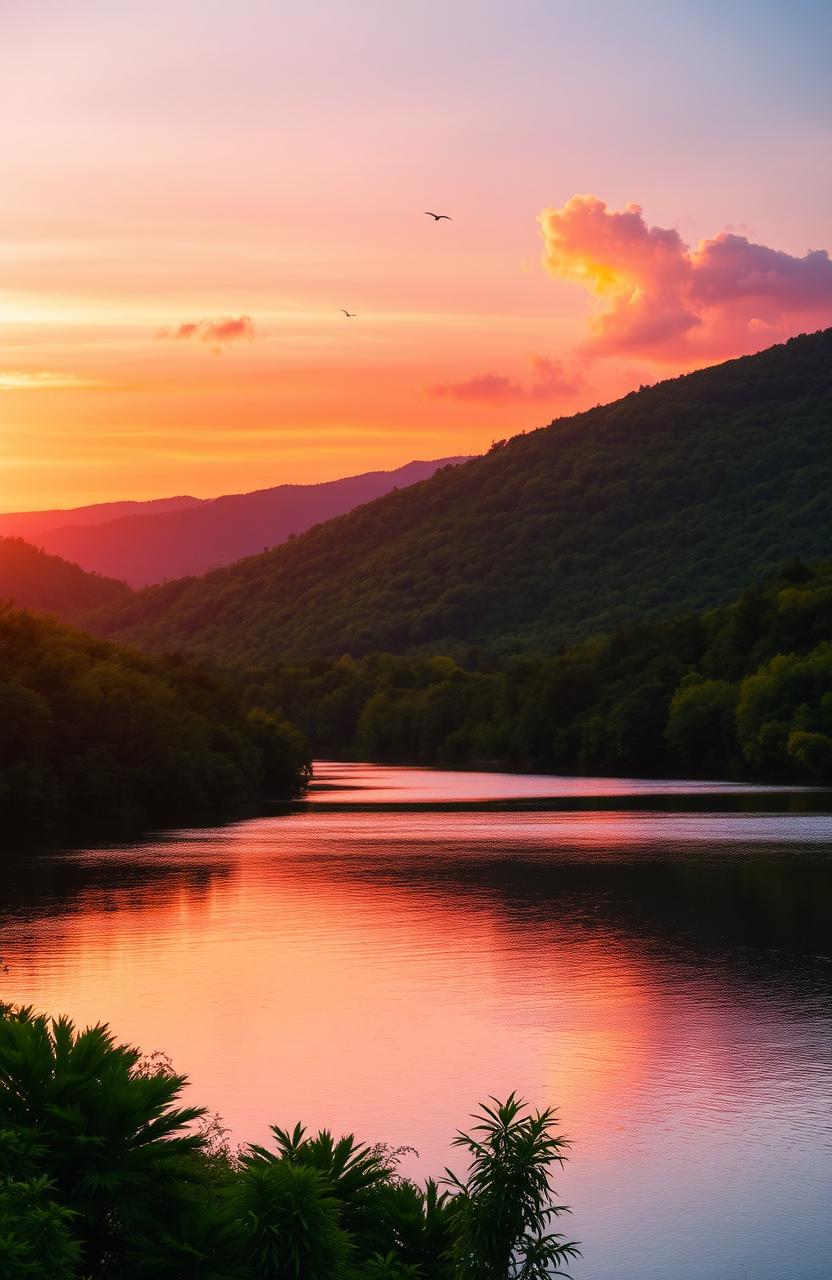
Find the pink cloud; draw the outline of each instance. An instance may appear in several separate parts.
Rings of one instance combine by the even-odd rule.
[[[532,381],[527,390],[528,398],[541,400],[553,397],[568,397],[575,394],[584,387],[584,376],[577,370],[567,368],[562,362],[532,354],[530,360],[532,371]]]
[[[215,348],[221,348],[230,343],[242,340],[253,340],[255,333],[254,324],[250,316],[242,315],[238,317],[223,316],[214,320],[204,319],[199,322],[186,322],[173,329],[168,327],[161,329],[155,337],[162,340],[171,339],[177,341],[195,340]]]
[[[568,370],[561,362],[532,354],[529,358],[532,372],[531,382],[523,383],[507,376],[491,373],[481,374],[459,382],[436,384],[428,388],[428,393],[435,398],[448,398],[461,401],[501,403],[544,400],[569,397],[582,388],[583,378],[579,372]]]
[[[506,376],[489,373],[475,376],[459,382],[435,384],[428,388],[429,394],[436,398],[449,398],[462,401],[511,401],[523,398],[524,389],[520,383]]]
[[[725,231],[690,250],[675,230],[648,226],[638,205],[630,204],[622,211],[611,211],[603,201],[592,195],[575,195],[561,208],[549,208],[539,216],[545,244],[544,266],[553,277],[582,285],[602,307],[589,317],[588,353],[637,355],[656,360],[698,359],[740,354],[832,320],[832,263],[826,250],[815,250],[800,258],[750,241],[744,236]]]

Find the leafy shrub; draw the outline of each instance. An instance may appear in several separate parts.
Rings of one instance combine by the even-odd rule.
[[[160,1053],[143,1060],[136,1049],[116,1043],[103,1025],[78,1032],[70,1022],[0,1006],[0,1274],[9,1280],[293,1280],[541,1280],[577,1254],[577,1246],[547,1229],[560,1210],[551,1200],[549,1173],[564,1158],[565,1140],[555,1135],[552,1111],[531,1112],[515,1097],[483,1107],[475,1134],[457,1136],[472,1159],[465,1179],[448,1175],[446,1191],[430,1180],[423,1189],[396,1172],[401,1152],[358,1144],[353,1137],[273,1128],[274,1147],[248,1146],[239,1156],[229,1150],[221,1124],[201,1108],[178,1105],[186,1082]]]

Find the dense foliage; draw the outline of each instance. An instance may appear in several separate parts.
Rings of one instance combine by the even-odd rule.
[[[635,626],[543,659],[521,658],[500,666],[481,661],[464,667],[451,657],[381,655],[278,665],[248,672],[243,701],[270,706],[303,728],[318,755],[349,752],[361,758],[452,764],[487,762],[548,769],[720,776],[745,775],[832,781],[832,561],[809,567],[797,561],[788,563],[773,578],[745,592],[738,603],[714,611]]]
[[[48,554],[18,537],[0,538],[0,601],[11,601],[19,607],[38,609],[57,614],[65,620],[71,620],[94,609],[128,598],[132,592],[124,582],[84,571],[78,565]]]
[[[0,1274],[8,1280],[142,1280],[374,1280],[544,1280],[577,1254],[576,1246],[548,1229],[558,1212],[551,1199],[550,1170],[563,1159],[564,1140],[555,1135],[553,1112],[529,1112],[516,1097],[483,1108],[473,1132],[456,1137],[471,1161],[465,1178],[448,1175],[446,1191],[430,1181],[424,1189],[397,1174],[397,1153],[322,1132],[308,1138],[302,1128],[272,1130],[273,1144],[232,1151],[217,1124],[207,1124],[204,1109],[179,1105],[185,1081],[160,1062],[143,1063],[136,1049],[117,1044],[104,1026],[77,1032],[72,1023],[0,1007]]]
[[[72,830],[108,833],[163,822],[210,820],[260,800],[286,798],[305,782],[308,766],[304,739],[284,721],[254,706],[241,712],[238,695],[221,682],[175,658],[151,658],[84,635],[44,617],[0,606],[0,827],[5,835],[66,837]]]
[[[93,628],[155,648],[181,648],[240,662],[273,661],[276,655],[330,657],[432,649],[457,655],[473,644],[496,656],[545,652],[640,620],[723,604],[788,557],[821,558],[832,550],[832,329],[745,358],[670,380],[503,444],[481,457],[311,530],[285,546],[208,575],[152,588],[99,613]]]

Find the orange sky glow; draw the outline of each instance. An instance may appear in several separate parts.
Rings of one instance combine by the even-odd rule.
[[[622,21],[614,4],[554,5],[539,0],[449,7],[430,0],[413,12],[371,0],[316,0],[308,5],[149,3],[140,9],[85,0],[70,7],[47,1],[39,6],[0,6],[0,104],[7,125],[0,142],[6,193],[0,209],[0,511],[185,493],[207,496],[292,481],[311,482],[424,458],[484,450],[493,441],[623,393],[642,383],[755,349],[832,322],[828,176],[816,160],[830,141],[821,57],[783,15],[760,20],[753,58],[745,46],[744,5],[721,17],[718,43],[703,22],[648,3]],[[426,208],[450,213],[454,220],[434,223]],[[701,69],[707,60],[709,92],[703,101]]]

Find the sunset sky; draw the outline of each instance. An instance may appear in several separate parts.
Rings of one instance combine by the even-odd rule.
[[[670,374],[767,346],[791,334],[832,323],[832,94],[829,87],[832,6],[822,0],[702,0],[698,3],[609,0],[303,0],[143,0],[0,0],[0,167],[0,511],[187,493],[205,496],[292,481],[311,481],[486,447],[492,441]],[[427,210],[453,215],[435,224]]]

